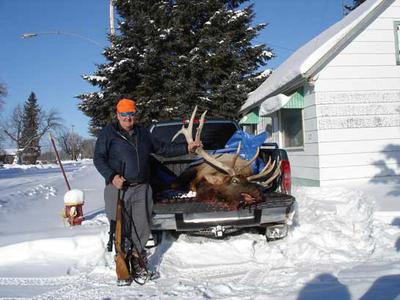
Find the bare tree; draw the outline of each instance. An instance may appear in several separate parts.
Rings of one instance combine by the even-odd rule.
[[[19,147],[19,140],[20,142],[23,126],[23,112],[22,107],[19,103],[14,109],[12,113],[8,119],[2,125],[3,132],[9,137],[11,141],[15,142],[17,146],[18,149]]]
[[[4,99],[7,95],[7,89],[5,85],[1,83],[0,84],[0,111],[1,111],[5,102]],[[1,150],[1,145],[5,139],[3,132],[0,132],[0,148]]]
[[[93,158],[94,150],[96,139],[91,138],[89,139],[84,139],[82,145],[81,150],[82,158]]]
[[[4,106],[4,99],[7,95],[7,89],[5,85],[1,83],[0,84],[0,109],[1,111],[3,104]]]
[[[47,133],[51,131],[62,127],[62,119],[57,111],[53,109],[48,112],[48,113],[42,110],[41,109],[38,116],[39,126],[37,132],[32,136],[27,139],[22,139],[22,132],[23,128],[24,116],[23,111],[21,105],[17,105],[9,119],[6,122],[6,126],[3,125],[3,130],[5,134],[9,137],[11,141],[15,142],[17,147],[16,158],[17,163],[22,163],[22,155],[27,147],[29,147],[33,141],[39,141]]]
[[[66,153],[70,158],[70,159],[75,160],[78,158],[80,153],[82,152],[83,138],[78,134],[68,130],[65,127],[58,132],[57,137],[57,141],[60,146],[62,151]]]
[[[51,131],[54,131],[64,127],[62,124],[63,120],[60,116],[58,111],[54,109],[52,109],[48,112],[46,112],[42,110],[41,109],[41,113],[39,115],[39,128],[38,133],[36,138],[40,139],[42,136]]]

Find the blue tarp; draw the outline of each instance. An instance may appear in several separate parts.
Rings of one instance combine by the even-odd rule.
[[[226,149],[233,149],[233,153],[235,153],[240,141],[241,145],[240,156],[245,159],[249,160],[254,157],[258,148],[264,143],[268,136],[268,132],[263,132],[257,135],[251,135],[241,130],[237,130],[233,135],[228,141],[225,146]],[[263,161],[259,157],[252,165],[253,171],[256,173],[260,171],[265,165]]]
[[[255,136],[249,134],[241,130],[237,130],[233,135],[228,141],[225,146],[225,148],[232,148],[236,149],[241,141],[241,149],[240,154],[244,159],[249,160],[254,156],[258,148],[264,143],[268,136],[268,132],[264,132]]]
[[[254,157],[258,148],[264,143],[268,136],[267,131],[257,135],[251,135],[241,130],[237,130],[233,135],[227,142],[224,149],[219,149],[214,151],[210,151],[210,154],[235,153],[240,141],[241,145],[240,156],[244,159],[249,160]],[[258,173],[266,164],[259,158],[252,164],[253,172]],[[199,163],[197,161],[195,164]]]

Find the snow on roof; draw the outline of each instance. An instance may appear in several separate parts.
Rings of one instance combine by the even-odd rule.
[[[283,63],[255,90],[248,94],[248,98],[244,105],[240,109],[241,112],[246,111],[263,101],[268,97],[283,92],[298,82],[298,80],[303,80],[309,75],[310,70],[321,64],[325,61],[330,58],[329,54],[335,52],[331,50],[351,38],[351,34],[357,26],[375,15],[374,13],[381,4],[391,4],[395,0],[368,0],[359,7],[353,11],[341,20],[333,25],[300,48],[294,53]]]

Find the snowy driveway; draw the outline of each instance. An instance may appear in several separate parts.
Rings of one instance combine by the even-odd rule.
[[[134,299],[138,298],[171,299],[358,299],[400,299],[400,211],[393,210],[384,219],[372,194],[348,187],[322,188],[298,187],[293,190],[299,204],[299,223],[285,240],[267,243],[262,235],[249,232],[219,240],[183,235],[176,239],[166,235],[163,243],[153,250],[150,260],[151,268],[160,271],[161,278],[144,286],[117,287],[115,283],[114,263],[111,255],[104,250],[107,239],[108,223],[103,212],[102,193],[103,182],[90,162],[69,165],[68,176],[73,187],[85,190],[86,198],[84,212],[87,219],[82,225],[73,228],[65,227],[60,216],[63,195],[66,190],[62,175],[50,170],[7,171],[9,175],[0,173],[0,297],[8,298],[21,297],[39,299]]]

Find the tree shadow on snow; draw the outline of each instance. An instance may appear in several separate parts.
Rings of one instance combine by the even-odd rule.
[[[386,156],[386,160],[380,160],[373,163],[373,164],[380,169],[380,172],[373,177],[370,181],[375,184],[394,184],[393,189],[386,193],[387,196],[400,196],[400,183],[399,174],[396,173],[396,169],[400,164],[400,145],[390,144],[383,149],[382,153]],[[400,226],[400,218],[396,218],[392,221],[392,225]],[[400,251],[400,238],[395,242],[395,247],[397,251]],[[390,168],[387,163],[388,159],[395,162],[394,167]]]
[[[100,214],[105,214],[105,208],[101,208],[101,209],[94,210],[86,213],[84,213],[84,219],[86,220],[90,220],[94,219]]]
[[[60,167],[51,167],[45,168],[38,166],[36,167],[30,167],[25,169],[23,168],[16,168],[4,169],[0,170],[0,179],[8,179],[22,177],[35,175],[40,174],[53,174],[57,173],[61,174],[61,170]],[[79,169],[80,166],[72,164],[66,164],[68,165],[64,165],[64,170],[67,174],[76,170]]]
[[[149,258],[149,270],[155,272],[159,272],[159,268],[162,262],[163,258],[165,254],[171,246],[176,239],[172,234],[166,231],[159,232],[160,236],[156,236],[153,232],[153,237],[156,239],[161,239],[160,243],[156,246],[154,253]]]
[[[298,296],[297,300],[321,300],[319,299],[328,300],[335,300],[339,299],[344,300],[350,300],[351,296],[349,291],[347,287],[338,281],[337,277],[334,276],[328,273],[324,273],[317,276],[304,286],[300,292]]]
[[[317,276],[303,287],[298,296],[297,300],[321,300],[319,299],[328,300],[351,300],[351,295],[347,286],[346,286],[339,282],[337,278],[331,274],[327,273],[324,273]],[[383,276],[377,279],[360,299],[361,300],[377,300],[396,299],[400,294],[400,274],[396,275],[391,275]]]
[[[400,145],[388,144],[382,152],[386,156],[386,160],[380,160],[373,163],[376,167],[380,169],[379,173],[374,176],[370,181],[375,184],[394,183],[400,183],[398,175],[400,175],[396,173],[396,167],[400,165]],[[400,188],[397,187],[387,193],[387,195],[396,196],[400,196]],[[389,160],[394,160],[396,164],[392,167],[389,166],[387,162]]]
[[[383,276],[377,279],[369,289],[359,300],[377,300],[396,299],[400,294],[400,275],[386,275],[388,276]]]

